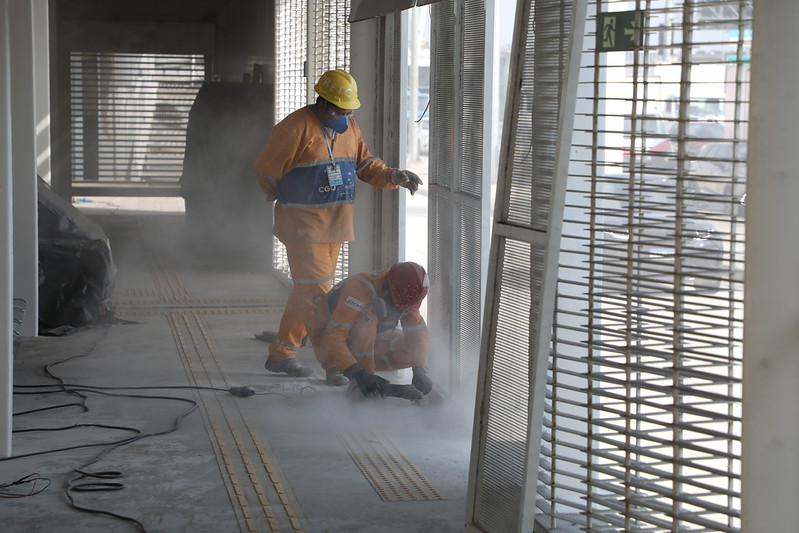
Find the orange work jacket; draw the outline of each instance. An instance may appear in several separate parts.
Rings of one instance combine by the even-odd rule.
[[[398,187],[391,182],[391,173],[396,169],[389,167],[380,159],[371,154],[354,119],[350,119],[348,130],[340,135],[324,129],[311,104],[292,113],[274,127],[272,136],[255,160],[254,167],[259,183],[268,196],[275,199],[273,234],[284,243],[290,241],[321,242],[346,242],[354,239],[353,219],[356,177],[375,187],[391,189]],[[330,185],[327,168],[334,162],[341,171],[342,185]]]
[[[389,270],[352,275],[338,284],[326,295],[317,296],[314,307],[313,331],[311,339],[318,359],[326,369],[336,367],[342,372],[357,362],[369,371],[402,368],[427,365],[429,346],[429,333],[426,323],[418,311],[381,319],[380,305],[378,301],[388,284],[387,278]]]

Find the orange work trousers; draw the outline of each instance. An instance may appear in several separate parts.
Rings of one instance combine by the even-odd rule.
[[[319,294],[325,294],[331,290],[341,243],[323,243],[291,241],[285,244],[293,285],[280,322],[277,341],[270,344],[268,360],[283,360],[295,357],[298,349],[307,333],[312,315],[312,308],[314,297]]]

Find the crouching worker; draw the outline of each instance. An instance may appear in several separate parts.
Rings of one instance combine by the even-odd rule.
[[[353,275],[340,282],[326,295],[318,295],[313,308],[313,324],[311,339],[317,359],[325,370],[328,384],[344,386],[352,381],[365,396],[398,396],[410,399],[418,399],[432,390],[433,384],[426,371],[429,346],[429,334],[427,326],[418,309],[429,290],[429,279],[423,267],[413,262],[402,262],[394,265],[388,270],[368,274],[364,273]],[[411,385],[394,385],[373,372],[397,370],[412,367],[413,377]]]

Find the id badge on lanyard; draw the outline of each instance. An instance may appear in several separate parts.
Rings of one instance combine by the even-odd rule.
[[[322,130],[330,157],[330,162],[326,168],[326,173],[328,181],[328,185],[332,188],[343,185],[343,179],[341,169],[339,165],[336,162],[333,155],[333,150],[327,136],[324,130]],[[334,141],[335,143],[335,136]]]
[[[332,187],[343,185],[343,180],[340,166],[335,163],[331,163],[326,167],[326,171],[329,185]]]

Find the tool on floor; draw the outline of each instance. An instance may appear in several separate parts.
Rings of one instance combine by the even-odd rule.
[[[240,397],[248,397],[254,395],[255,391],[251,388],[247,386],[243,386],[239,387],[230,387],[229,392],[234,395]]]

